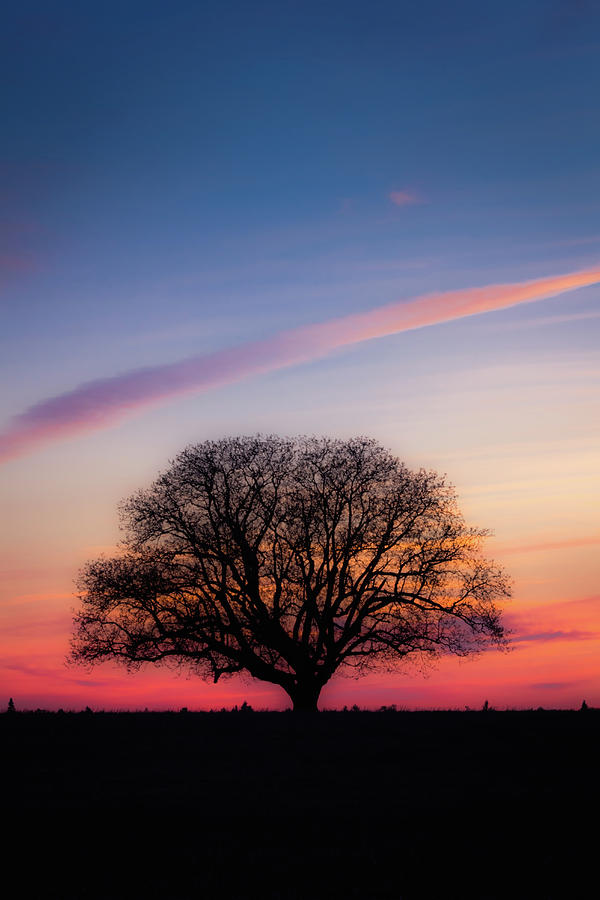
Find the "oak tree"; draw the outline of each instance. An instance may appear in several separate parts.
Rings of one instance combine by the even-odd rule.
[[[455,493],[444,477],[428,470],[413,471],[371,439],[288,438],[255,436],[209,441],[185,449],[149,489],[139,491],[121,506],[122,524],[126,535],[118,556],[90,561],[80,575],[80,608],[75,617],[71,659],[85,664],[114,659],[134,669],[146,663],[171,663],[215,680],[239,672],[280,686],[291,698],[295,712],[316,710],[320,692],[335,672],[359,675],[378,666],[393,669],[409,658],[422,662],[446,654],[465,656],[490,645],[504,646],[506,638],[497,603],[509,595],[509,583],[503,571],[480,554],[485,531],[468,526],[458,510]]]

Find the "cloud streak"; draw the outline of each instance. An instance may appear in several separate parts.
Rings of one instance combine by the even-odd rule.
[[[600,595],[579,598],[546,602],[532,606],[525,610],[516,611],[507,611],[504,616],[505,624],[510,629],[512,644],[517,645],[537,643],[596,641],[600,638],[598,629],[600,608]]]
[[[525,553],[544,552],[551,550],[557,550],[570,549],[588,546],[592,546],[600,544],[600,535],[591,535],[573,538],[527,544],[504,546],[499,546],[498,549],[503,555],[512,555]]]
[[[596,640],[598,637],[598,632],[588,631],[576,629],[564,630],[559,629],[537,632],[525,633],[510,637],[513,644],[519,643],[540,642],[545,643],[557,641],[583,641]]]
[[[419,197],[415,193],[408,191],[396,191],[398,190],[390,192],[389,198],[393,204],[400,207],[404,206],[417,204],[421,202]]]
[[[530,281],[424,295],[411,300],[396,302],[366,311],[280,333],[268,338],[173,363],[139,369],[85,383],[66,393],[40,401],[15,418],[0,435],[0,462],[23,455],[50,441],[102,428],[144,407],[161,403],[172,397],[190,392],[204,391],[257,375],[321,358],[339,348],[385,336],[552,297],[565,292],[600,282],[600,267]]]

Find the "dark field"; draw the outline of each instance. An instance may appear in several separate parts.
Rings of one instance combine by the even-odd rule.
[[[600,711],[579,712],[322,713],[313,718],[284,713],[17,714],[0,716],[3,757],[3,817],[10,835],[3,843],[5,877],[16,875],[19,887],[12,897],[93,898],[323,898],[528,897],[551,898],[597,896],[598,758]]]

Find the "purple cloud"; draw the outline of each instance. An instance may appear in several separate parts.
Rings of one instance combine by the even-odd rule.
[[[25,453],[48,441],[101,428],[143,407],[160,403],[173,396],[210,389],[252,376],[323,357],[336,348],[388,335],[547,298],[580,287],[600,282],[600,267],[567,274],[512,284],[498,285],[427,295],[382,306],[368,311],[281,333],[266,339],[169,364],[144,368],[89,382],[58,396],[40,401],[15,418],[0,435],[0,460],[7,460]]]
[[[569,641],[580,641],[593,640],[598,638],[598,633],[596,632],[573,629],[571,630],[554,630],[526,633],[514,635],[511,639],[513,643],[538,642]]]
[[[389,198],[394,205],[402,207],[403,206],[419,204],[421,201],[420,197],[415,193],[411,191],[401,190],[390,191]]]

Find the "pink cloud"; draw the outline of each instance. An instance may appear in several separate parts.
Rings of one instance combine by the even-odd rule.
[[[584,286],[600,283],[600,267],[536,280],[424,295],[410,300],[396,302],[367,311],[284,332],[262,340],[169,364],[149,367],[85,383],[61,395],[40,401],[16,417],[0,435],[0,461],[22,455],[49,441],[105,427],[143,407],[160,403],[171,397],[191,392],[204,391],[252,376],[303,363],[325,356],[335,349],[368,340],[547,298]]]
[[[600,636],[600,596],[589,596],[588,597],[546,602],[517,611],[507,611],[504,616],[505,623],[512,632],[512,641],[516,644],[534,642],[545,643],[559,641],[582,641],[597,640]]]
[[[4,254],[0,256],[0,273],[17,274],[30,272],[36,270],[36,264],[32,258],[24,255]]]
[[[401,191],[394,191],[390,192],[389,197],[392,203],[400,207],[404,206],[417,204],[421,202],[421,198],[415,193],[410,191],[403,190]]]
[[[544,643],[556,641],[581,641],[596,640],[598,637],[598,632],[587,631],[575,629],[567,630],[553,630],[533,632],[525,632],[512,637],[513,643],[542,642]]]
[[[558,550],[569,549],[586,546],[591,546],[600,544],[600,535],[590,535],[573,538],[551,541],[544,541],[535,543],[514,545],[497,548],[505,555],[511,555],[524,553],[543,552],[550,550]]]

